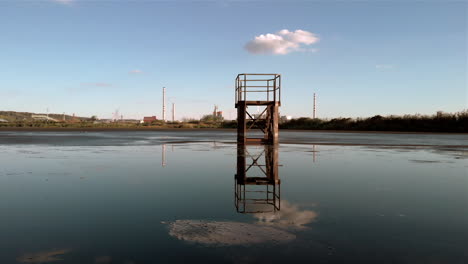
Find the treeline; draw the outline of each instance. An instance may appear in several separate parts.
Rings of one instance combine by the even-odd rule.
[[[384,116],[377,115],[369,118],[344,118],[322,119],[300,118],[280,122],[279,127],[283,129],[314,130],[337,130],[360,131],[387,131],[410,132],[451,132],[468,133],[468,110],[455,113],[448,113],[438,112],[433,116],[424,115]],[[199,120],[193,119],[187,119],[181,122],[172,122],[157,120],[151,123],[129,122],[122,121],[112,122],[99,122],[92,119],[75,121],[75,122],[60,122],[19,120],[7,122],[0,122],[0,128],[68,128],[83,129],[90,128],[117,129],[122,128],[126,129],[165,128],[237,128],[237,122],[205,117]]]
[[[363,131],[390,131],[413,132],[453,132],[468,133],[468,110],[455,113],[448,113],[438,112],[434,115],[430,116],[426,115],[382,116],[378,115],[370,118],[337,118],[326,120],[322,119],[300,118],[287,121],[280,124],[280,128],[287,129],[320,130],[340,130]]]

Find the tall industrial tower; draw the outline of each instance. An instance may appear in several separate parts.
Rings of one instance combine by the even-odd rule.
[[[166,121],[166,98],[165,100],[166,89],[167,88],[163,87],[163,103],[162,116],[162,120],[165,121]]]
[[[175,103],[172,103],[172,122],[175,122]]]
[[[316,95],[314,92],[313,103],[313,119],[317,118],[316,117]]]

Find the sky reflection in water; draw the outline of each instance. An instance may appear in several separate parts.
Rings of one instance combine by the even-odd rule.
[[[315,261],[326,263],[340,263],[351,260],[363,263],[466,263],[468,238],[466,149],[428,149],[344,146],[281,145],[277,154],[277,182],[280,210],[276,209],[271,195],[266,203],[255,204],[251,213],[241,213],[236,206],[239,156],[235,145],[216,143],[189,143],[143,146],[67,146],[4,145],[0,150],[2,165],[0,169],[0,263],[181,263],[187,260],[223,263],[277,263],[287,261]],[[261,169],[254,166],[249,171],[252,177],[265,177]],[[247,150],[254,156],[264,151],[263,147],[252,146]],[[260,165],[268,163],[263,156],[257,161]],[[255,183],[255,191],[266,186]],[[257,183],[266,181],[256,178]]]

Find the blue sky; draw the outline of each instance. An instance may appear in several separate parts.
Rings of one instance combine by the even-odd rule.
[[[117,108],[127,119],[151,115],[161,116],[162,86],[167,87],[168,102],[177,104],[177,117],[199,117],[212,111],[214,103],[224,112],[226,118],[235,118],[234,105],[234,79],[239,72],[282,73],[283,82],[281,114],[296,116],[312,116],[313,92],[318,94],[318,117],[359,117],[395,114],[432,114],[439,110],[453,112],[468,108],[467,81],[467,1],[351,1],[306,1],[138,1],[39,0],[35,1],[5,0],[0,2],[0,110],[43,112],[48,108],[50,112],[109,118]],[[275,55],[275,49],[256,54],[245,48],[248,43],[255,42],[255,38],[269,33],[279,37],[282,29],[310,33],[315,39],[306,43],[280,42],[297,46]]]

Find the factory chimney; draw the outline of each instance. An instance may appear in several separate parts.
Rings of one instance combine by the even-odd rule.
[[[167,88],[163,87],[163,100],[162,119],[164,121],[166,121],[166,101],[165,99],[166,89]]]
[[[175,122],[175,103],[172,103],[172,122]]]
[[[317,118],[316,117],[316,95],[314,92],[313,105],[313,119]]]

